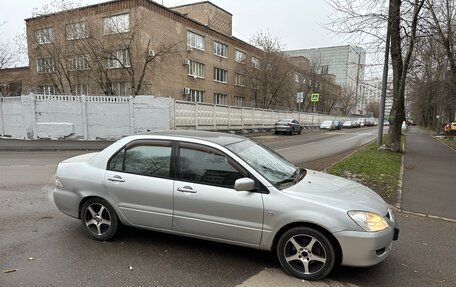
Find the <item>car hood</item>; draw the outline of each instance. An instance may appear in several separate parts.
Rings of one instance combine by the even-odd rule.
[[[336,209],[342,210],[346,212],[350,210],[357,210],[373,212],[383,216],[387,215],[388,206],[384,200],[376,193],[367,187],[353,181],[324,173],[311,170],[307,170],[306,176],[298,183],[281,191],[294,196],[295,196],[312,204],[316,204]]]

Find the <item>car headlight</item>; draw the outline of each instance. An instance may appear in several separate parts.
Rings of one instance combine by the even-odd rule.
[[[348,214],[352,220],[356,223],[366,231],[375,232],[384,230],[388,228],[389,226],[386,220],[381,216],[371,212],[359,211],[349,211]]]

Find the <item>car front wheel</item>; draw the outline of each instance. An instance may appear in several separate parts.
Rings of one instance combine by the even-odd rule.
[[[304,280],[318,280],[323,278],[329,274],[335,265],[336,259],[335,249],[329,239],[321,232],[315,229],[307,227],[296,227],[285,232],[279,239],[277,247],[277,256],[283,268],[291,275]]]
[[[81,209],[81,218],[82,224],[84,228],[88,233],[90,237],[94,239],[103,241],[111,239],[116,233],[119,225],[117,216],[114,210],[108,202],[103,199],[99,198],[91,198],[85,202]]]

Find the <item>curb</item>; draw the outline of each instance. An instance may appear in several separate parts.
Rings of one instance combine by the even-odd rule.
[[[396,193],[397,195],[395,206],[395,207],[401,210],[402,199],[403,183],[404,172],[405,162],[405,148],[406,136],[404,133],[404,140],[402,144],[402,148],[401,163],[398,182]]]

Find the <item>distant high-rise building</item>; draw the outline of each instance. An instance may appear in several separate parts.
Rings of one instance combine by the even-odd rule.
[[[323,47],[321,48],[303,49],[286,51],[286,54],[292,57],[303,56],[310,60],[310,65],[316,69],[316,71],[322,74],[332,74],[336,76],[336,83],[353,91],[357,108],[353,110],[353,113],[363,113],[361,104],[363,101],[361,91],[361,84],[364,79],[365,60],[366,56],[364,49],[360,47],[353,47],[349,45],[344,45],[342,46]]]

